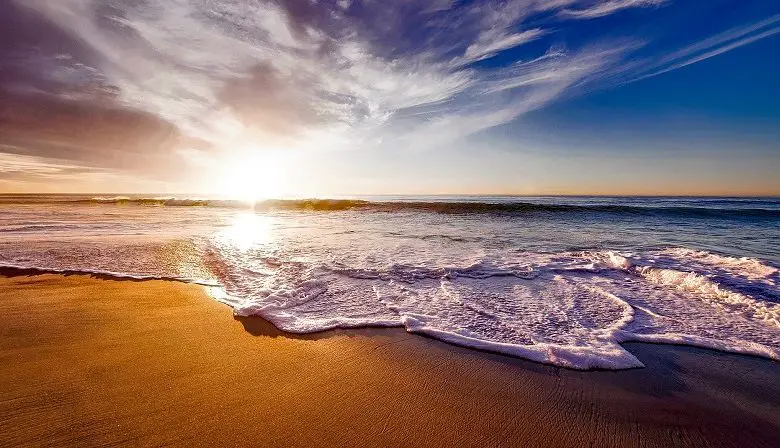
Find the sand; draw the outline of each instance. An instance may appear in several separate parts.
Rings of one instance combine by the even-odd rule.
[[[534,446],[741,446],[780,446],[780,362],[693,348],[640,344],[626,344],[648,367],[629,371],[577,372],[457,347],[395,329],[369,329],[300,336],[282,334],[259,318],[235,320],[229,308],[212,300],[201,286],[162,281],[120,281],[49,274],[0,278],[0,447],[68,446]]]

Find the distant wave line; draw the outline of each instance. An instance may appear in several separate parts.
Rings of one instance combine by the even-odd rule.
[[[520,201],[512,202],[440,201],[375,201],[359,199],[279,199],[251,202],[234,200],[194,198],[113,196],[109,197],[75,198],[52,198],[48,200],[25,200],[28,198],[0,198],[0,204],[64,204],[121,205],[174,207],[206,207],[254,209],[258,211],[297,211],[320,212],[356,211],[379,212],[398,212],[411,211],[448,214],[511,214],[534,213],[601,213],[651,215],[658,214],[712,217],[722,216],[780,218],[780,209],[753,207],[673,206],[659,206],[616,204],[560,204],[550,203],[544,204]]]

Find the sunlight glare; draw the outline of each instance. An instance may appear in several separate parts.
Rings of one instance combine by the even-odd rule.
[[[277,198],[284,194],[285,186],[286,157],[283,151],[272,148],[261,148],[254,146],[244,146],[225,164],[220,177],[221,184],[218,188],[221,195],[229,198],[253,202],[266,199]]]
[[[242,212],[234,217],[229,227],[223,229],[220,236],[232,246],[244,252],[261,245],[265,245],[273,243],[274,239],[273,228],[273,218],[268,216],[259,215],[254,212]]]

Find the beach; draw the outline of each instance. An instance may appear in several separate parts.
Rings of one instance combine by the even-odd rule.
[[[306,335],[284,334],[259,317],[235,318],[230,308],[213,300],[202,286],[169,281],[122,281],[79,275],[33,275],[9,269],[0,282],[0,447],[60,446],[660,446],[780,446],[780,365],[773,360],[680,346],[628,343],[623,345],[647,366],[643,368],[617,371],[577,371],[464,348],[410,333],[399,328],[338,330]]]
[[[0,448],[57,447],[701,447],[780,448],[780,65],[780,1],[564,0],[379,1],[375,0],[158,0],[0,0]]]

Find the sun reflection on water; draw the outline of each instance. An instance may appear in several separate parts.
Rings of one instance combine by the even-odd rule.
[[[274,228],[275,220],[272,216],[260,215],[254,212],[242,212],[232,218],[231,224],[220,232],[220,236],[228,243],[232,246],[242,251],[247,251],[256,247],[271,244],[275,241]]]

